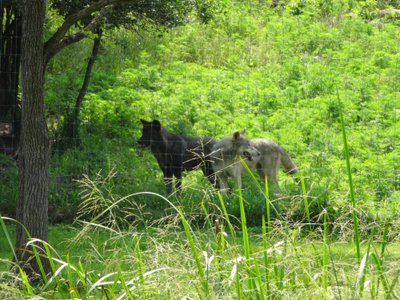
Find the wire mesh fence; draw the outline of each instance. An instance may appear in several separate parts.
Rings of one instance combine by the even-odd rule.
[[[342,178],[345,171],[339,113],[342,108],[349,136],[357,190],[361,198],[372,205],[391,205],[399,196],[399,61],[398,53],[399,45],[396,7],[376,8],[382,10],[393,9],[393,15],[368,13],[368,7],[335,4],[313,7],[308,3],[277,1],[273,6],[259,2],[249,5],[233,2],[237,9],[229,10],[228,18],[218,14],[210,24],[193,23],[164,32],[154,31],[132,31],[128,28],[113,28],[93,35],[65,49],[50,60],[46,70],[46,119],[51,146],[50,167],[50,212],[55,220],[72,219],[81,201],[77,182],[85,175],[94,176],[100,172],[116,170],[117,174],[112,180],[115,193],[127,194],[139,191],[165,192],[165,182],[170,190],[170,178],[179,183],[183,177],[183,190],[212,190],[209,179],[213,169],[207,158],[212,149],[207,144],[239,131],[246,130],[248,139],[263,138],[274,140],[289,153],[306,180],[306,186],[316,212],[329,203],[340,203],[346,198],[347,184]],[[9,1],[0,3],[2,16],[0,102],[0,116],[1,188],[0,193],[2,213],[11,214],[16,197],[18,149],[20,132],[20,116],[21,98],[19,78],[21,23],[20,14]],[[165,134],[153,133],[141,140],[146,149],[139,145],[144,124],[140,120],[160,120]],[[282,187],[288,196],[301,197],[302,193],[294,182],[281,173]],[[57,23],[51,18],[46,34],[52,36]],[[187,193],[188,198],[204,195]],[[302,212],[294,205],[294,214]],[[336,100],[339,92],[342,104]],[[198,136],[201,140],[187,139]],[[193,175],[185,172],[194,169]]]

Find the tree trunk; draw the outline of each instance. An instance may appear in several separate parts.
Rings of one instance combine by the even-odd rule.
[[[19,178],[19,191],[17,207],[17,220],[24,225],[32,237],[48,241],[48,163],[49,145],[47,127],[45,118],[44,95],[44,57],[43,28],[46,5],[46,0],[23,0],[23,9],[21,69],[22,101],[22,109],[21,116],[22,121],[20,146],[18,158]],[[28,274],[32,278],[40,273],[38,265],[32,257],[32,247],[26,245],[29,239],[22,226],[17,226],[16,243],[17,254],[20,265]],[[47,259],[41,259],[46,273],[50,270]]]
[[[91,55],[89,58],[85,74],[84,80],[79,93],[76,99],[74,107],[72,112],[66,119],[63,125],[59,142],[59,150],[63,151],[71,147],[79,146],[79,136],[78,132],[79,118],[80,112],[85,95],[86,95],[91,78],[92,71],[101,43],[102,31],[98,29],[96,38],[94,39],[92,51]]]

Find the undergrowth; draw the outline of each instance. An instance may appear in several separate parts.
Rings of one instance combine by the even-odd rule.
[[[397,250],[399,223],[376,218],[372,224],[363,220],[362,208],[355,202],[345,208],[356,223],[348,222],[349,218],[332,220],[328,210],[322,210],[317,218],[309,214],[306,192],[302,197],[305,214],[302,222],[293,222],[288,216],[275,212],[277,200],[269,196],[268,189],[261,191],[266,208],[259,221],[259,227],[248,227],[249,214],[246,190],[239,190],[227,198],[218,193],[214,202],[210,202],[209,196],[204,196],[199,211],[184,211],[181,202],[185,196],[172,195],[168,198],[149,192],[118,196],[112,192],[112,180],[117,174],[112,170],[103,176],[99,173],[91,179],[87,175],[78,181],[83,199],[74,228],[75,232],[69,240],[63,240],[65,247],[52,247],[43,241],[39,247],[44,248],[46,255],[52,262],[52,273],[44,277],[42,285],[33,284],[18,265],[4,259],[19,275],[6,271],[0,273],[1,296],[15,299],[31,297],[72,298],[104,298],[127,299],[137,298],[196,299],[242,298],[317,299],[325,298],[356,299],[394,299],[399,297],[398,282],[400,274],[397,264],[400,254]],[[140,206],[134,205],[137,197],[155,197],[168,208],[166,215],[156,221],[148,222]],[[0,221],[9,249],[14,250],[9,230],[15,220],[3,216]],[[239,214],[236,218],[230,211],[229,201],[235,201],[239,206]],[[257,185],[262,186],[254,176]]]

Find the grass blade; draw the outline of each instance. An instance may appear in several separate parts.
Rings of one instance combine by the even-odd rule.
[[[356,282],[354,286],[354,296],[357,292],[357,288],[358,290],[358,297],[356,298],[362,299],[362,296],[364,289],[365,275],[366,269],[368,265],[369,249],[368,251],[363,257],[360,264],[357,276],[357,278]]]
[[[7,241],[13,254],[15,261],[18,261],[16,253],[11,239],[6,226],[4,220],[9,220],[16,221],[14,220],[6,217],[2,217],[0,213],[0,220],[1,226],[5,235]]]
[[[262,216],[262,229],[263,243],[264,259],[265,277],[267,297],[269,300],[270,296],[269,293],[270,289],[269,282],[270,281],[269,276],[269,262],[268,255],[267,236],[267,228],[265,224],[265,218],[266,217]]]
[[[257,293],[256,298],[259,299],[265,299],[264,293],[263,290],[263,286],[262,277],[260,272],[258,263],[257,258],[254,252],[253,253],[253,259],[255,271],[255,277],[257,281],[258,285]]]
[[[265,177],[265,192],[266,208],[267,224],[266,233],[269,233],[271,229],[271,218],[270,203],[269,188],[268,179],[266,175]],[[264,226],[264,222],[263,220],[263,224]]]
[[[222,194],[219,191],[218,193],[218,197],[220,202],[221,208],[223,212],[224,216],[229,228],[232,238],[236,237],[235,236],[234,228],[233,227],[230,221],[229,215],[226,208],[225,204],[223,200]]]
[[[239,196],[240,214],[242,231],[243,239],[244,254],[247,260],[251,259],[250,258],[250,250],[248,232],[246,218],[245,212],[244,203],[240,187],[238,190]]]
[[[303,174],[300,175],[301,179],[300,179],[302,191],[303,196],[303,200],[306,214],[308,223],[309,223],[309,227],[311,230],[311,221],[309,209],[309,206],[307,192],[305,184],[305,182]]]
[[[198,274],[203,288],[203,291],[205,298],[208,298],[209,294],[208,282],[207,282],[205,274],[200,261],[200,257],[197,251],[192,233],[189,225],[181,209],[179,207],[178,211],[181,218],[185,233],[189,243],[191,249],[192,255],[195,260],[196,265]]]
[[[358,216],[356,208],[356,203],[354,189],[351,169],[349,149],[348,146],[345,126],[341,101],[339,96],[339,92],[337,92],[337,96],[339,103],[339,113],[343,139],[344,149],[348,179],[352,207],[352,211],[354,226],[354,240],[356,248],[356,252],[358,261],[360,263],[361,256],[360,251],[360,242],[359,229]]]
[[[327,213],[325,210],[324,215],[323,234],[323,285],[325,293],[326,296],[328,293],[328,248],[327,233],[328,229],[327,222]]]

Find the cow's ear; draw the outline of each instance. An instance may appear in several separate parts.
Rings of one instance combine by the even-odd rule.
[[[149,122],[143,119],[140,119],[141,123],[144,125],[148,124]]]
[[[157,131],[160,131],[161,129],[161,124],[158,120],[154,120],[152,123],[152,128]]]
[[[233,140],[238,140],[240,138],[241,134],[239,131],[236,131],[233,135]]]

